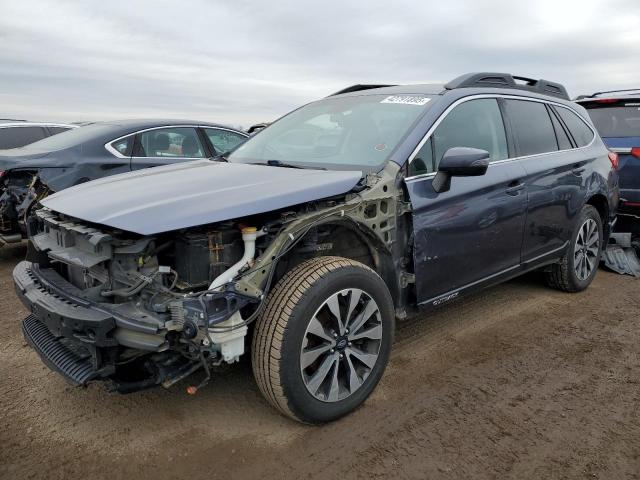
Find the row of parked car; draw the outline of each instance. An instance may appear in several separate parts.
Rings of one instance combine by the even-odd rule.
[[[619,203],[624,214],[636,215],[638,185],[633,183],[640,112],[632,96],[590,96],[573,103],[561,84],[498,73],[472,73],[442,85],[355,85],[295,110],[252,136],[218,125],[188,122],[111,122],[87,125],[1,155],[4,226],[10,234],[29,236],[28,257],[13,270],[16,291],[31,313],[22,323],[25,338],[47,365],[77,386],[100,380],[122,393],[201,376],[187,391],[193,394],[211,378],[217,365],[234,362],[250,351],[255,378],[266,399],[284,414],[306,423],[331,421],[353,410],[367,398],[381,378],[391,351],[395,322],[532,270],[542,270],[550,287],[573,293],[589,287],[616,224]],[[612,123],[604,142],[597,130],[606,119]]]

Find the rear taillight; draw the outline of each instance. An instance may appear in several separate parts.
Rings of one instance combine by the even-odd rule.
[[[599,100],[595,100],[594,103],[604,104],[615,103],[619,101],[619,99],[597,99]]]
[[[5,172],[4,171],[0,171],[0,178],[2,178],[3,177]]]
[[[613,168],[616,170],[618,169],[619,163],[618,158],[618,154],[613,152],[609,152],[608,155],[608,157],[611,163]]]
[[[632,156],[637,157],[635,158],[640,158],[640,147],[633,147],[630,152]],[[1,173],[0,175],[1,177]]]

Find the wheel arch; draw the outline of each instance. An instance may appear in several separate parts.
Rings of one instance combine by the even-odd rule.
[[[611,234],[610,230],[609,215],[610,210],[607,198],[604,194],[596,193],[587,199],[586,205],[590,205],[594,207],[598,212],[602,222],[604,240],[604,244],[606,245]]]
[[[398,305],[399,293],[399,285],[391,253],[381,240],[366,226],[347,218],[339,220],[330,220],[320,223],[304,234],[298,246],[286,254],[278,263],[278,270],[276,274],[276,280],[292,268],[308,259],[323,256],[337,256],[361,262],[375,271],[383,280],[387,286],[395,305]],[[326,244],[318,244],[317,236],[319,230],[331,232],[331,249]],[[310,252],[315,246],[316,250]]]

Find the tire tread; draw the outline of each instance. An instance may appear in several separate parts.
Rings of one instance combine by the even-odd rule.
[[[260,390],[267,400],[277,409],[285,415],[299,421],[305,421],[295,414],[291,408],[284,393],[280,371],[280,362],[284,338],[295,307],[304,297],[314,284],[331,271],[347,267],[356,267],[368,270],[375,274],[373,270],[359,262],[341,257],[317,257],[302,263],[292,269],[283,276],[267,298],[265,307],[263,312],[257,320],[252,342],[252,363],[254,376]]]

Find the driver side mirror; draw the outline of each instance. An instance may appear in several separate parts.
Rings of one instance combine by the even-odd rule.
[[[480,176],[485,174],[489,165],[490,156],[489,152],[479,149],[464,147],[454,147],[447,150],[443,156],[438,166],[438,170],[432,184],[434,189],[438,194],[449,190],[451,183],[451,177],[456,176]]]

